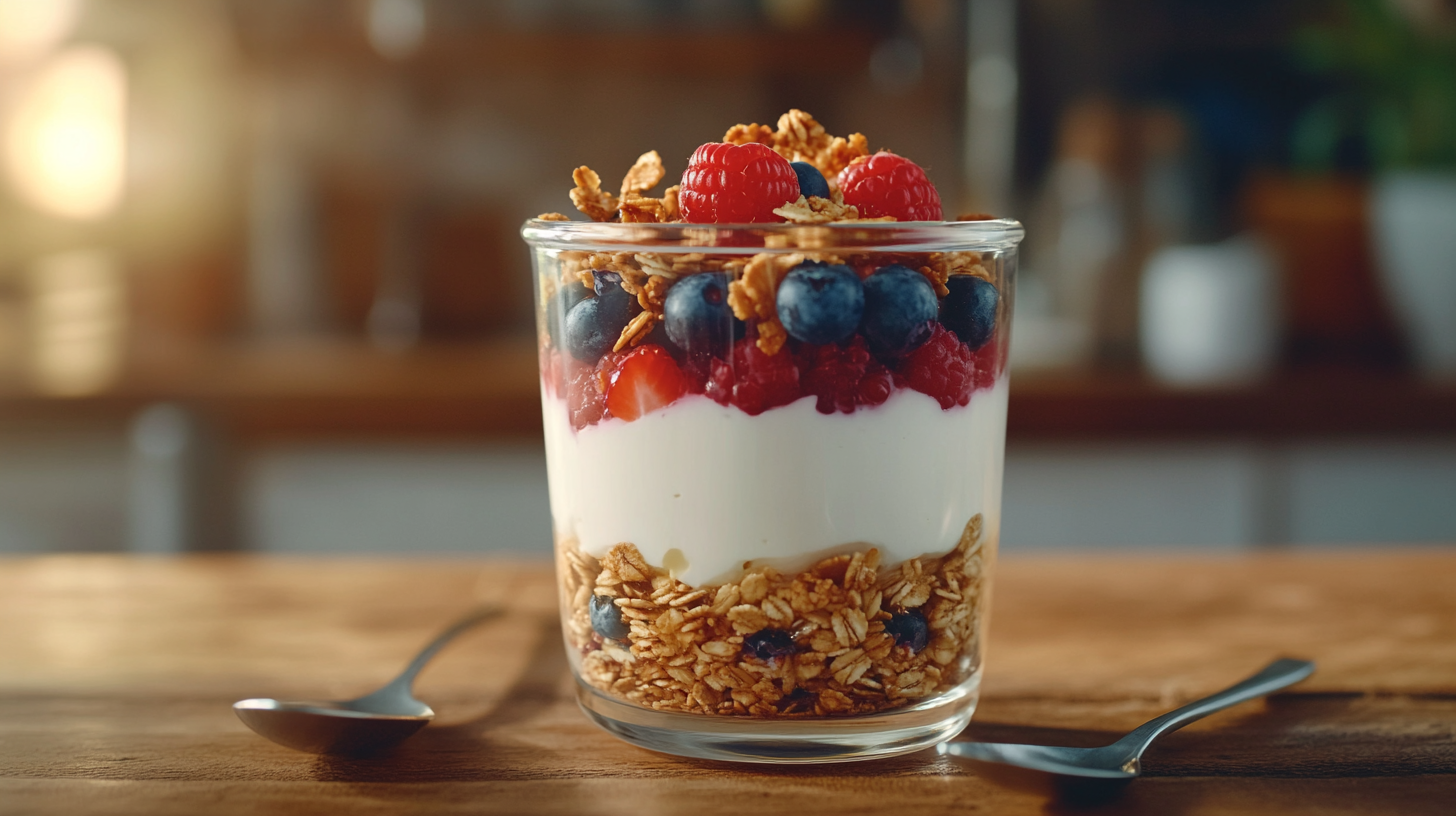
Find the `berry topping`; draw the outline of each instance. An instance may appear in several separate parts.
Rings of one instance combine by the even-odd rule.
[[[616,344],[623,329],[640,308],[636,300],[620,288],[620,277],[614,273],[597,272],[594,279],[598,296],[578,302],[567,314],[565,324],[565,345],[571,355],[582,362],[595,363]]]
[[[612,416],[628,421],[633,421],[678,399],[688,392],[689,383],[678,364],[663,347],[655,345],[643,345],[621,357],[608,375],[605,399],[606,405]]]
[[[678,201],[683,221],[691,223],[761,223],[783,221],[772,210],[799,199],[800,189],[796,174],[788,161],[765,145],[754,143],[739,145],[724,143],[706,143],[695,151],[682,178]]]
[[[605,398],[600,387],[599,373],[595,367],[569,358],[563,358],[561,362],[565,370],[565,393],[569,417],[574,427],[578,430],[601,420],[606,412]]]
[[[903,613],[893,615],[891,619],[885,623],[885,632],[895,637],[897,644],[908,646],[913,653],[919,653],[928,645],[929,637],[929,626],[921,613],[915,610],[910,610]]]
[[[919,273],[903,265],[893,264],[881,268],[863,281],[865,301],[861,329],[874,353],[883,356],[901,356],[917,348],[929,338],[938,313],[938,303],[934,289],[926,278]]]
[[[836,343],[850,336],[858,326],[864,310],[865,298],[863,287],[858,277],[848,266],[805,263],[789,271],[780,285],[777,295],[777,314],[789,336],[802,342],[816,344]]]
[[[762,661],[769,662],[792,655],[796,652],[797,646],[790,632],[780,629],[763,629],[744,638],[743,649],[750,655]]]
[[[892,389],[892,379],[887,369],[869,353],[863,338],[857,336],[843,346],[836,344],[800,347],[801,382],[804,392],[817,397],[816,407],[820,413],[831,414],[836,412],[851,413],[860,405],[879,405],[887,399]]]
[[[754,337],[747,337],[735,343],[732,364],[714,358],[711,364],[711,375],[706,392],[708,396],[723,405],[733,404],[749,415],[757,415],[769,409],[796,401],[801,395],[798,369],[791,354],[783,352],[776,355],[768,355],[758,348]]]
[[[908,159],[885,151],[881,151],[873,155],[857,158],[841,171],[838,180],[845,204],[855,206],[862,218],[893,216],[899,221],[942,221],[942,209],[939,195],[920,167]]]
[[[975,382],[976,365],[973,354],[952,332],[940,325],[935,325],[930,340],[900,361],[895,374],[895,384],[927,394],[936,399],[942,408],[967,405]]]
[[[994,333],[999,293],[992,283],[973,276],[957,275],[949,278],[946,283],[949,293],[942,301],[939,320],[973,350],[981,349]]]
[[[630,632],[630,628],[623,618],[621,611],[610,596],[592,594],[589,604],[589,613],[592,627],[595,632],[605,639],[618,640],[626,638]]]
[[[821,172],[813,165],[807,162],[797,161],[790,164],[797,177],[801,195],[805,197],[817,197],[829,199],[831,195],[828,184]]]
[[[691,354],[709,354],[726,357],[738,322],[728,304],[728,278],[725,272],[689,275],[670,288],[664,302],[664,322],[666,333],[674,345]]]
[[[589,296],[590,291],[580,284],[567,284],[560,287],[546,304],[547,322],[548,332],[553,346],[560,348],[563,342],[565,316],[579,303]]]

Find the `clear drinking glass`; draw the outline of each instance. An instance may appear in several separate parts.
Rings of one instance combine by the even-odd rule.
[[[531,220],[522,229],[534,253],[544,421],[563,629],[583,711],[607,731],[648,749],[703,758],[769,762],[820,762],[870,758],[914,751],[950,738],[967,724],[978,699],[990,567],[998,539],[1007,399],[1006,356],[1020,225],[1012,221],[741,225],[592,223]],[[839,264],[833,284],[863,293],[862,319],[847,338],[815,345],[797,339],[778,317],[793,301],[779,282],[802,265]],[[820,291],[800,272],[796,292]],[[898,319],[914,323],[897,347]]]

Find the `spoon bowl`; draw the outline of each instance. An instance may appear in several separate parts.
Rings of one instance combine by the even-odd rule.
[[[342,701],[282,701],[270,698],[252,698],[239,701],[232,706],[240,720],[257,733],[281,745],[310,753],[356,755],[381,752],[395,746],[429,724],[436,714],[430,707],[412,696],[412,684],[419,671],[449,641],[474,626],[502,614],[496,607],[475,611],[457,621],[423,649],[400,675],[381,689],[363,697]]]
[[[1064,777],[1110,780],[1129,780],[1141,774],[1141,755],[1157,737],[1237,703],[1263,696],[1303,680],[1313,673],[1316,664],[1304,660],[1279,659],[1240,683],[1151,720],[1110,745],[1096,748],[1077,748],[1004,743],[948,742],[937,746],[938,753],[985,762],[1014,766]]]
[[[355,755],[387,750],[416,733],[433,719],[434,712],[425,705],[423,714],[389,714],[356,710],[348,707],[349,702],[319,701],[281,701],[269,698],[253,698],[236,702],[233,707],[238,717],[255,732],[279,744],[301,751],[326,754]]]

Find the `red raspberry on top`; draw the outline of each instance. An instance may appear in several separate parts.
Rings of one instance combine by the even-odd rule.
[[[690,223],[760,223],[784,221],[772,211],[800,198],[800,190],[796,174],[787,160],[765,145],[754,143],[739,145],[724,143],[706,143],[694,152],[684,173],[678,198],[682,219]]]
[[[869,218],[892,216],[901,221],[938,221],[943,219],[940,197],[922,169],[911,160],[886,151],[881,151],[870,156],[855,159],[838,175],[838,183],[846,204],[857,207],[860,217]]]
[[[973,353],[956,335],[937,322],[933,325],[932,336],[927,342],[902,359],[894,375],[896,385],[922,392],[936,399],[943,409],[968,405],[974,385],[975,362]]]

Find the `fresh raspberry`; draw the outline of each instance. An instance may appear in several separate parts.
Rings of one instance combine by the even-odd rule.
[[[617,359],[608,376],[605,392],[605,402],[613,417],[631,421],[674,402],[688,392],[688,381],[678,364],[664,348],[658,345],[644,344]]]
[[[713,371],[712,365],[716,358],[709,354],[699,354],[689,353],[684,355],[681,365],[682,370],[688,385],[688,394],[705,394]]]
[[[796,174],[788,161],[765,145],[754,143],[735,145],[727,143],[706,143],[695,151],[682,178],[678,201],[683,221],[691,223],[760,223],[784,221],[772,211],[800,198],[800,189]]]
[[[973,353],[955,334],[940,324],[934,323],[930,340],[902,359],[894,375],[895,385],[922,392],[936,399],[944,410],[957,405],[965,406],[969,403],[975,375],[975,362]]]
[[[561,356],[561,362],[565,384],[565,395],[569,416],[574,428],[580,430],[599,421],[604,417],[606,409],[605,397],[601,390],[597,367],[583,363],[569,356]]]
[[[846,204],[855,206],[862,218],[892,216],[901,221],[942,221],[942,209],[939,195],[921,168],[909,159],[881,150],[874,155],[855,159],[838,175],[838,183]]]
[[[974,388],[979,389],[994,387],[996,379],[1004,368],[1004,359],[1001,353],[1001,345],[998,339],[993,339],[980,348],[974,355],[975,372],[974,377]]]
[[[712,372],[706,392],[709,397],[723,405],[734,404],[749,415],[757,415],[769,409],[795,401],[803,394],[800,388],[799,372],[792,355],[785,350],[776,355],[767,355],[758,348],[754,337],[746,337],[735,343],[732,365],[717,359],[712,360]]]
[[[816,408],[821,414],[832,414],[836,412],[851,413],[860,405],[880,405],[888,398],[893,384],[888,370],[871,355],[863,338],[857,334],[846,345],[830,344],[817,346],[805,344],[799,350],[800,377],[804,393],[817,396]]]

